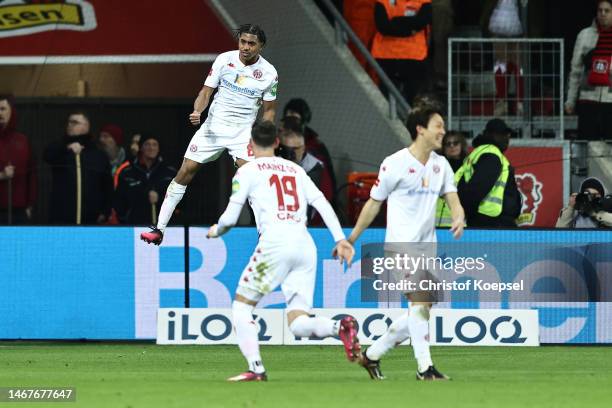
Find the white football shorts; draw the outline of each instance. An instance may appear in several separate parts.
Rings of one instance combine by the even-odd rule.
[[[288,311],[296,309],[308,311],[312,308],[316,276],[317,254],[315,245],[310,235],[306,231],[300,239],[280,240],[273,242],[260,241],[252,255],[240,278],[236,293],[248,299],[256,302],[265,295],[272,292],[279,284],[286,300]]]
[[[215,160],[227,149],[234,160],[241,159],[249,161],[254,159],[253,153],[249,146],[249,142],[251,135],[252,125],[242,126],[229,126],[218,122],[212,123],[205,121],[192,138],[190,142],[184,157],[199,163],[206,163]]]

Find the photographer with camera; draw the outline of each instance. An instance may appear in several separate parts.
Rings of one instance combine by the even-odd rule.
[[[605,196],[605,192],[603,184],[597,178],[591,177],[584,180],[581,185],[580,192],[571,194],[569,201],[568,206],[562,210],[556,224],[556,228],[612,228],[612,196],[609,195]]]

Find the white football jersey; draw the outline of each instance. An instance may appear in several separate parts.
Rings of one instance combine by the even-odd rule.
[[[425,166],[413,156],[409,149],[405,148],[389,156],[382,162],[377,180],[370,193],[371,198],[380,201],[387,200],[386,242],[436,242],[435,225],[435,211],[438,197],[448,193],[457,191],[454,179],[454,174],[450,165],[444,157],[432,152]]]
[[[248,199],[254,213],[258,230],[262,239],[272,240],[285,238],[298,232],[306,231],[307,213],[307,207],[317,199],[324,198],[323,193],[319,190],[306,173],[298,164],[279,157],[260,157],[244,165],[238,169],[233,179],[230,201],[242,205]]]
[[[276,69],[260,55],[258,60],[254,64],[246,66],[240,61],[238,49],[220,54],[216,59],[206,78],[204,85],[213,88],[219,88],[210,106],[207,120],[224,122],[228,124],[239,125],[252,124],[255,120],[262,101],[276,101],[278,78]]]

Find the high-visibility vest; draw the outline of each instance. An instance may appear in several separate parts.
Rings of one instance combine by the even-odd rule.
[[[452,215],[450,209],[447,204],[443,197],[439,197],[437,201],[435,220],[435,227],[452,227]],[[455,180],[455,184],[457,184],[459,180],[458,175],[458,171],[454,176]]]
[[[502,211],[504,193],[509,174],[509,161],[502,153],[499,148],[491,144],[486,144],[478,147],[472,151],[464,161],[463,165],[459,168],[456,174],[456,180],[461,180],[462,178],[468,183],[472,177],[474,172],[474,166],[483,154],[493,154],[499,158],[502,165],[502,169],[500,174],[494,185],[479,205],[478,212],[481,214],[492,217],[496,217],[500,215]]]
[[[378,32],[374,35],[371,51],[372,56],[377,59],[405,59],[422,61],[428,56],[428,38],[429,26],[411,36],[407,37],[385,36]],[[423,5],[431,2],[431,0],[378,0],[385,8],[389,19],[397,17],[411,16],[416,15]]]

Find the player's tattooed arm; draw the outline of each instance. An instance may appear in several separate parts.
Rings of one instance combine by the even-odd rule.
[[[263,113],[262,120],[265,121],[269,121],[274,122],[275,115],[276,111],[276,101],[263,101]]]
[[[209,103],[211,96],[215,89],[204,85],[200,91],[194,102],[194,110],[189,116],[189,120],[192,125],[196,125],[200,124],[200,117],[201,113],[205,110]]]

